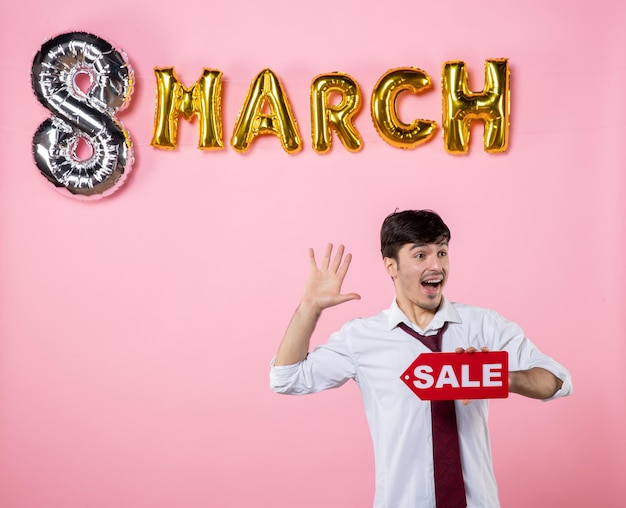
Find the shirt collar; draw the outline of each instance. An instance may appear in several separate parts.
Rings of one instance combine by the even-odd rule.
[[[442,296],[442,302],[440,306],[432,320],[429,324],[426,329],[422,330],[416,325],[409,320],[399,307],[395,297],[388,311],[388,329],[391,330],[402,322],[419,333],[426,335],[430,332],[437,330],[442,327],[446,322],[461,323],[462,321],[458,313],[451,302]]]

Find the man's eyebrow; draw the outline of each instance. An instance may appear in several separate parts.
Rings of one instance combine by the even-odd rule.
[[[424,247],[430,244],[434,244],[439,246],[443,246],[447,247],[450,243],[445,239],[439,242],[435,241],[436,242],[417,242],[413,243],[410,249],[411,250],[413,250],[419,248]]]

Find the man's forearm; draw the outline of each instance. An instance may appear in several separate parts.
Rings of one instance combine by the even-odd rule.
[[[313,305],[302,302],[297,308],[288,326],[277,352],[274,365],[291,365],[303,360],[307,356],[312,335],[322,311]]]
[[[509,373],[509,392],[519,394],[527,397],[539,399],[546,399],[551,397],[562,387],[562,381],[553,374],[547,370],[542,368],[532,368],[532,369],[521,371],[514,371]]]

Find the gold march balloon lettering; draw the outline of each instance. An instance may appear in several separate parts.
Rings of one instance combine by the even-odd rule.
[[[464,154],[468,152],[471,122],[479,120],[484,123],[484,150],[490,153],[506,151],[509,137],[510,75],[507,58],[485,60],[485,84],[482,91],[474,92],[469,89],[467,68],[462,61],[445,62],[442,72],[443,138],[446,151],[452,154]],[[156,148],[176,149],[178,123],[181,116],[188,121],[195,116],[199,121],[199,150],[224,149],[221,111],[222,71],[203,68],[201,77],[191,86],[187,87],[177,78],[174,68],[155,68],[157,88],[155,117],[151,145]],[[264,69],[254,78],[245,98],[234,127],[230,143],[235,150],[242,153],[248,149],[257,135],[269,134],[278,137],[286,153],[295,153],[303,149],[303,141],[287,94],[278,76],[271,69]],[[352,77],[343,73],[330,73],[316,76],[311,83],[310,99],[312,147],[318,154],[331,150],[333,131],[345,148],[353,153],[362,149],[363,140],[354,122],[363,102],[360,86]],[[407,124],[400,119],[397,109],[397,100],[401,93],[421,94],[432,88],[430,76],[424,71],[414,67],[391,69],[379,79],[371,94],[371,119],[380,137],[394,148],[412,149],[432,139],[438,127],[434,120],[417,119]]]

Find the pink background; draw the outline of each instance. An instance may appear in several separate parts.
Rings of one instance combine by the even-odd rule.
[[[393,290],[382,268],[377,237],[382,218],[397,208],[434,208],[452,227],[452,276],[446,293],[451,299],[494,308],[519,323],[537,344],[572,370],[575,395],[547,404],[514,396],[493,402],[490,424],[502,503],[505,508],[623,506],[625,402],[625,155],[626,9],[621,1],[530,1],[472,5],[466,2],[285,1],[85,2],[23,0],[2,16],[0,38],[0,505],[5,508],[371,507],[373,492],[373,460],[369,435],[356,385],[304,398],[276,396],[268,388],[269,363],[297,301],[308,270],[306,248],[322,249],[328,241],[345,243],[355,258],[344,289],[361,293],[363,299],[328,311],[319,326],[316,344],[348,318],[374,313],[390,304]],[[88,203],[59,195],[44,182],[31,157],[32,134],[49,113],[36,101],[29,83],[32,57],[46,39],[75,29],[95,33],[127,52],[138,79],[130,108],[118,116],[131,134],[137,159],[129,180],[114,196]],[[390,68],[415,65],[430,74],[435,88],[425,96],[402,99],[402,115],[441,121],[441,65],[448,60],[465,60],[475,91],[482,88],[485,59],[510,58],[512,99],[510,144],[507,153],[493,156],[482,150],[482,127],[475,126],[469,156],[451,156],[444,149],[441,135],[413,151],[389,147],[377,134],[369,117],[369,95],[378,78]],[[183,83],[193,84],[205,66],[224,72],[223,110],[225,141],[229,143],[238,112],[253,77],[268,67],[280,77],[292,104],[305,145],[298,155],[286,155],[275,136],[257,138],[248,152],[197,150],[197,123],[180,122],[178,150],[167,152],[150,147],[155,101],[154,67],[174,66]],[[309,86],[315,75],[343,71],[360,83],[365,106],[355,122],[365,143],[361,153],[348,153],[335,137],[332,152],[320,156],[310,146]]]

